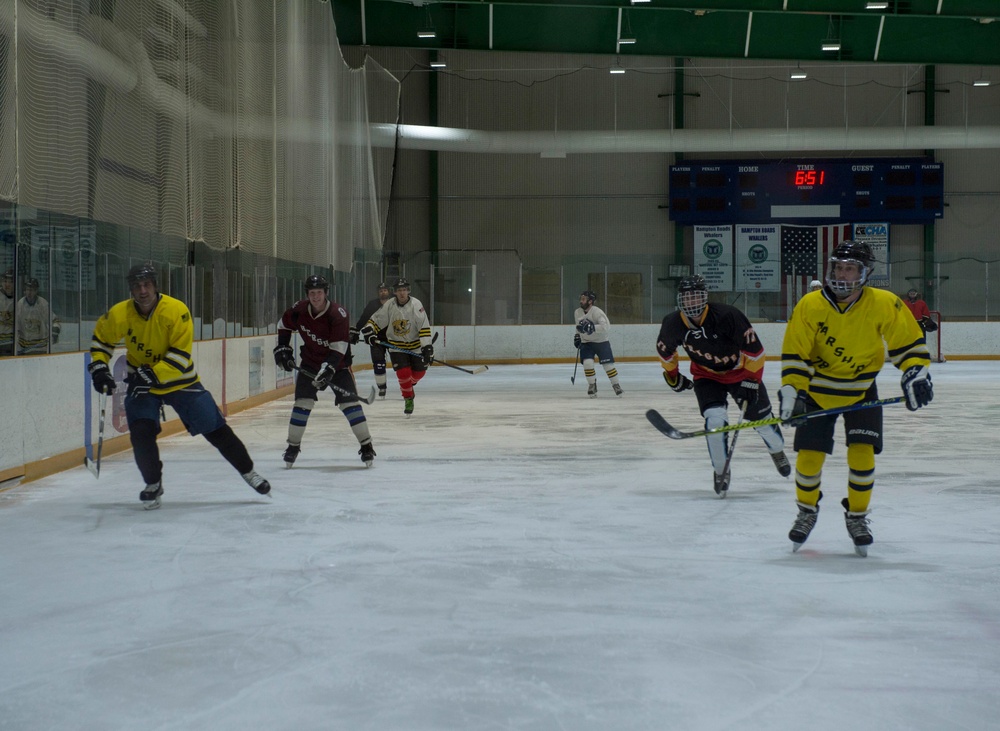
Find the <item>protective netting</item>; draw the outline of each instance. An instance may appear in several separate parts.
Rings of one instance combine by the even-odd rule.
[[[343,62],[329,4],[312,0],[149,0],[138,2],[92,2],[88,0],[3,0],[0,11],[0,196],[20,205],[199,242],[217,250],[237,248],[248,252],[344,270],[349,269],[356,249],[380,249],[391,182],[391,150],[372,153],[367,137],[367,121],[396,123],[399,82],[375,63],[354,71]]]

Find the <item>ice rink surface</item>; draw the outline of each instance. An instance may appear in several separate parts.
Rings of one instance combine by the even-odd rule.
[[[625,396],[615,399],[602,372],[598,400],[587,399],[582,369],[571,386],[572,364],[494,367],[476,377],[438,367],[417,387],[416,414],[406,420],[392,373],[389,399],[366,407],[378,457],[366,470],[346,421],[326,393],[313,413],[295,470],[280,462],[292,400],[288,397],[230,418],[273,487],[272,498],[258,497],[203,439],[181,435],[161,440],[165,493],[161,510],[144,511],[137,498],[142,483],[129,452],[105,458],[99,482],[82,467],[0,493],[0,730],[249,730],[662,730],[995,729],[1000,726],[1000,517],[998,478],[1000,375],[996,362],[934,364],[935,400],[916,414],[899,405],[885,408],[886,449],[877,460],[870,557],[855,556],[840,508],[847,476],[842,433],[824,471],[822,513],[809,542],[795,555],[786,536],[796,514],[793,479],[778,476],[758,435],[744,430],[737,444],[729,499],[716,498],[704,440],[671,441],[651,428],[642,414],[652,406],[683,430],[702,428],[692,392],[676,395],[664,386],[657,363],[619,364]],[[882,398],[899,395],[898,372],[888,364],[879,382]],[[771,361],[765,380],[774,396],[780,367]],[[366,391],[373,375],[364,371],[357,380]]]

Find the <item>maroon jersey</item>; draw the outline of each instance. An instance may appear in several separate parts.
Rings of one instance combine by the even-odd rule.
[[[749,380],[761,382],[764,368],[764,350],[749,320],[739,309],[729,305],[712,303],[708,305],[708,311],[701,326],[689,328],[686,320],[679,311],[666,316],[663,321],[657,343],[657,351],[666,373],[674,375],[677,371],[677,347],[683,347],[691,359],[690,371],[693,379],[705,378],[728,384]]]
[[[299,332],[303,342],[300,350],[301,366],[316,373],[322,364],[328,362],[338,370],[350,367],[352,358],[349,342],[349,334],[350,324],[346,310],[338,303],[328,300],[325,309],[318,313],[314,313],[308,300],[299,300],[283,314],[278,324],[278,345],[289,345],[293,332]]]

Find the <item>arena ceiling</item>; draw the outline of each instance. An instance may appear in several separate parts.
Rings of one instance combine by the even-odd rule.
[[[680,2],[669,0],[513,0],[440,2],[436,0],[330,0],[341,45],[405,47],[442,51],[452,49],[491,51],[629,55],[777,60],[978,65],[1000,65],[1000,0],[890,0],[880,3],[869,0],[711,0]],[[823,50],[824,43],[839,43],[839,50]]]

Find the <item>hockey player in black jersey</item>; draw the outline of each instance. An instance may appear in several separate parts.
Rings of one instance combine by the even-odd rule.
[[[701,275],[693,275],[680,280],[677,297],[678,310],[663,319],[656,347],[664,371],[663,376],[668,386],[678,393],[693,387],[707,430],[727,425],[727,396],[732,396],[748,421],[771,418],[771,405],[763,380],[764,351],[750,322],[740,310],[729,305],[708,302],[707,283]],[[708,450],[714,469],[714,490],[721,497],[725,497],[730,482],[729,451],[726,434],[707,435]],[[787,477],[791,471],[780,429],[775,424],[754,428],[764,441],[780,474]],[[691,360],[691,379],[679,372],[677,350],[682,346]]]
[[[350,342],[352,346],[358,344],[360,330],[366,325],[373,314],[380,309],[392,295],[388,283],[382,282],[377,287],[378,296],[368,302],[357,321],[356,325],[350,329]],[[378,340],[370,345],[370,352],[374,376],[378,390],[378,397],[384,401],[387,391],[386,350],[384,346],[384,340]]]

